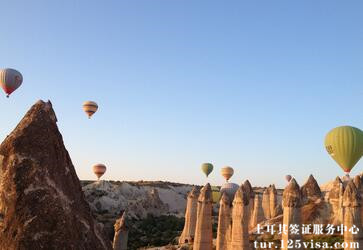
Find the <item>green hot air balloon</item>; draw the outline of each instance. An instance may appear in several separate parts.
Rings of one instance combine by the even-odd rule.
[[[203,163],[201,167],[202,170],[204,174],[208,177],[209,175],[213,170],[213,165],[210,163]]]
[[[348,126],[343,126],[332,129],[326,136],[325,141],[325,146],[327,151],[330,155],[339,165],[344,171],[348,175],[352,169],[362,156],[363,152],[363,132],[359,129],[354,127]]]

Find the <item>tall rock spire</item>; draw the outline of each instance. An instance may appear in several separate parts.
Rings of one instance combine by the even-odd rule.
[[[231,202],[227,194],[227,193],[224,192],[221,198],[220,203],[218,222],[217,236],[216,245],[216,250],[224,250],[228,249],[229,243],[231,239],[231,227],[232,223],[231,216],[232,207],[231,206]]]
[[[271,218],[270,203],[270,193],[269,189],[271,188],[266,188],[263,193],[262,200],[262,205],[264,216],[265,219],[269,219]]]
[[[358,175],[354,177],[353,181],[361,198],[363,199],[363,191],[362,176],[360,175]],[[361,215],[362,225],[363,223],[363,205],[361,205]]]
[[[187,203],[185,217],[185,222],[183,231],[179,239],[179,244],[190,243],[188,244],[193,243],[195,234],[195,230],[197,218],[197,210],[198,202],[199,190],[195,185],[189,193],[187,199]]]
[[[296,240],[301,240],[301,233],[299,230],[295,235],[295,232],[291,232],[290,225],[297,225],[298,229],[301,230],[301,210],[302,200],[300,188],[295,179],[292,179],[288,185],[285,189],[283,193],[283,227],[284,231],[282,233],[282,245],[281,250],[293,249],[297,248],[288,248],[288,242],[291,240],[295,241]]]
[[[249,225],[251,224],[250,221],[251,220],[254,208],[254,204],[255,194],[252,187],[251,182],[250,184],[249,180],[246,180],[243,184],[243,186],[249,200],[248,207],[248,219],[247,224]]]
[[[277,216],[281,213],[281,207],[278,203],[277,196],[277,191],[275,185],[271,185],[271,187],[269,189],[270,207],[271,218],[275,218]]]
[[[126,210],[122,215],[120,219],[116,220],[114,227],[115,232],[114,236],[113,245],[113,250],[127,250],[128,236],[128,231],[129,233],[127,222],[126,216],[127,218]]]
[[[3,142],[0,147],[0,249],[41,249],[41,246],[51,249],[112,249],[110,242],[99,229],[94,221],[88,204],[85,200],[80,183],[69,155],[63,144],[63,140],[56,123],[57,119],[50,102],[38,101],[27,113],[15,129]]]
[[[342,203],[343,201],[344,185],[340,178],[336,176],[335,182],[334,180],[332,188],[330,191],[328,196],[329,202],[331,206],[333,215],[331,220],[331,224],[335,225],[339,225],[343,223],[344,211],[344,209]]]
[[[248,195],[243,185],[236,191],[235,197],[233,201],[232,218],[232,230],[231,237],[230,250],[247,250],[251,249],[249,244],[248,223],[248,209],[249,199]]]
[[[262,206],[262,199],[261,195],[257,194],[255,194],[253,209],[253,211],[250,219],[249,220],[249,228],[250,230],[254,228],[261,222],[265,219],[264,214],[264,212]]]
[[[357,244],[362,247],[363,243],[363,234],[361,220],[361,201],[362,203],[361,197],[353,181],[349,181],[343,195],[344,219],[344,225],[346,229],[344,233],[344,242],[349,246],[344,249],[357,249],[354,247],[350,244]],[[356,234],[349,230],[353,227],[358,227],[355,229],[357,232]]]
[[[212,218],[212,193],[210,184],[208,183],[202,188],[198,199],[197,214],[197,218],[193,248],[193,250],[211,250],[213,246]]]

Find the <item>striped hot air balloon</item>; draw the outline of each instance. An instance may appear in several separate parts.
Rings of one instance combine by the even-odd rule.
[[[19,88],[23,81],[23,77],[22,77],[21,73],[14,69],[7,68],[5,69],[0,70],[0,84],[2,88],[7,95],[7,97],[9,97],[11,93],[15,91],[18,87]]]
[[[106,167],[104,164],[97,164],[93,166],[93,171],[96,176],[97,176],[98,180],[103,176],[106,171],[107,168]]]
[[[88,115],[88,118],[92,118],[90,117],[98,110],[98,106],[96,102],[92,101],[87,101],[83,103],[83,108],[84,112]]]
[[[221,174],[225,179],[228,182],[229,179],[233,176],[234,172],[233,168],[228,166],[224,167],[221,170]]]

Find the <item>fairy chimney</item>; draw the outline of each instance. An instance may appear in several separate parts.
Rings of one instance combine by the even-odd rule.
[[[220,204],[218,222],[217,236],[216,243],[216,250],[223,250],[228,249],[228,245],[231,239],[231,224],[232,220],[231,215],[232,208],[231,206],[231,202],[227,194],[227,193],[224,192],[221,197]]]
[[[116,220],[114,227],[115,234],[114,235],[113,246],[113,250],[127,250],[128,234],[129,230],[128,229],[126,215],[127,217],[126,212],[123,212],[123,213],[120,219]]]
[[[330,207],[331,205],[332,215],[331,224],[335,225],[339,225],[343,223],[344,212],[344,208],[342,204],[343,201],[344,185],[340,178],[338,177],[337,176],[334,182],[328,196]]]
[[[193,248],[193,250],[211,250],[213,245],[212,221],[212,193],[210,184],[208,182],[201,190],[198,200],[197,213],[197,217],[195,233]]]
[[[264,214],[265,219],[269,219],[271,218],[270,203],[270,193],[269,188],[266,188],[263,193],[262,198],[262,206]]]
[[[251,220],[254,208],[254,204],[255,194],[253,190],[252,186],[249,181],[250,180],[246,180],[243,184],[245,191],[249,200],[248,207],[248,225],[250,225],[250,220]]]
[[[261,222],[265,220],[264,213],[262,206],[262,198],[259,194],[255,194],[253,210],[251,217],[249,220],[249,228],[250,230],[254,228]]]
[[[298,249],[296,248],[288,248],[288,242],[292,240],[292,241],[301,240],[301,232],[299,231],[301,227],[301,205],[302,205],[300,188],[295,179],[292,179],[288,185],[285,189],[283,193],[283,222],[282,243],[282,250],[293,249]],[[291,230],[290,225],[297,225],[298,231],[294,232]]]
[[[181,235],[179,239],[179,244],[189,243],[193,243],[194,239],[196,223],[197,219],[197,208],[198,202],[199,190],[195,185],[192,190],[189,193],[187,199],[187,203],[185,217],[185,221],[184,228]]]
[[[316,180],[313,176],[314,175],[310,175],[307,181],[301,188],[301,192],[303,200],[302,201],[303,204],[306,204],[310,202],[317,202],[317,201],[322,199],[322,193],[318,184]]]
[[[50,102],[38,101],[27,113],[14,130],[2,143],[0,149],[0,249],[92,249],[96,250],[111,249],[112,245],[93,218],[89,206],[84,197],[80,183],[70,157],[64,145],[62,136],[57,127],[57,118]]]
[[[363,191],[362,176],[360,175],[358,175],[354,177],[353,181],[356,187],[358,192],[362,199],[363,199]],[[362,225],[363,223],[363,204],[361,207],[361,213]]]
[[[281,206],[279,206],[277,198],[277,191],[275,185],[273,185],[269,188],[270,208],[271,218],[274,218],[280,214]]]
[[[363,243],[363,234],[361,220],[361,197],[358,190],[353,182],[354,181],[349,181],[344,192],[343,198],[344,216],[344,223],[343,223],[346,228],[344,232],[344,241],[347,246],[345,249],[348,250],[353,249],[357,249],[352,244],[357,244],[362,247]]]
[[[248,250],[250,249],[248,229],[248,210],[249,198],[243,185],[238,189],[235,195],[233,202],[232,215],[232,227],[230,247],[227,249],[234,250]]]
[[[363,188],[362,181],[362,177],[360,175],[356,175],[353,179],[353,182],[356,187],[359,194],[362,194]]]

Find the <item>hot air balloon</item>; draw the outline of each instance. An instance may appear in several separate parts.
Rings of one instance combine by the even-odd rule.
[[[206,176],[207,178],[209,175],[213,170],[213,165],[210,163],[203,163],[201,167],[201,168],[203,172]]]
[[[233,176],[234,172],[233,168],[228,166],[224,167],[221,170],[221,175],[226,179],[227,183],[229,179]]]
[[[225,183],[221,186],[220,193],[222,197],[223,193],[226,193],[230,200],[232,201],[234,198],[234,196],[237,191],[239,187],[239,185],[234,183]]]
[[[286,175],[285,178],[287,182],[291,182],[289,181],[293,178],[292,177],[291,175]]]
[[[93,171],[96,176],[97,176],[98,180],[103,176],[106,171],[106,166],[103,164],[97,164],[93,166]]]
[[[15,91],[18,87],[19,88],[22,83],[23,79],[21,73],[14,69],[7,68],[5,69],[0,70],[0,82],[1,86],[6,94],[7,94],[7,97],[9,97],[11,93]]]
[[[213,186],[211,187],[212,191],[212,197],[213,203],[218,203],[220,199],[221,196],[219,187],[215,186]]]
[[[333,129],[326,135],[325,140],[325,147],[327,151],[330,155],[338,164],[344,171],[347,176],[352,169],[362,156],[363,150],[363,132],[359,129],[354,127],[348,126],[342,126]]]
[[[92,118],[90,117],[98,110],[98,106],[96,102],[91,101],[87,101],[83,103],[83,109],[88,116],[88,118]]]

